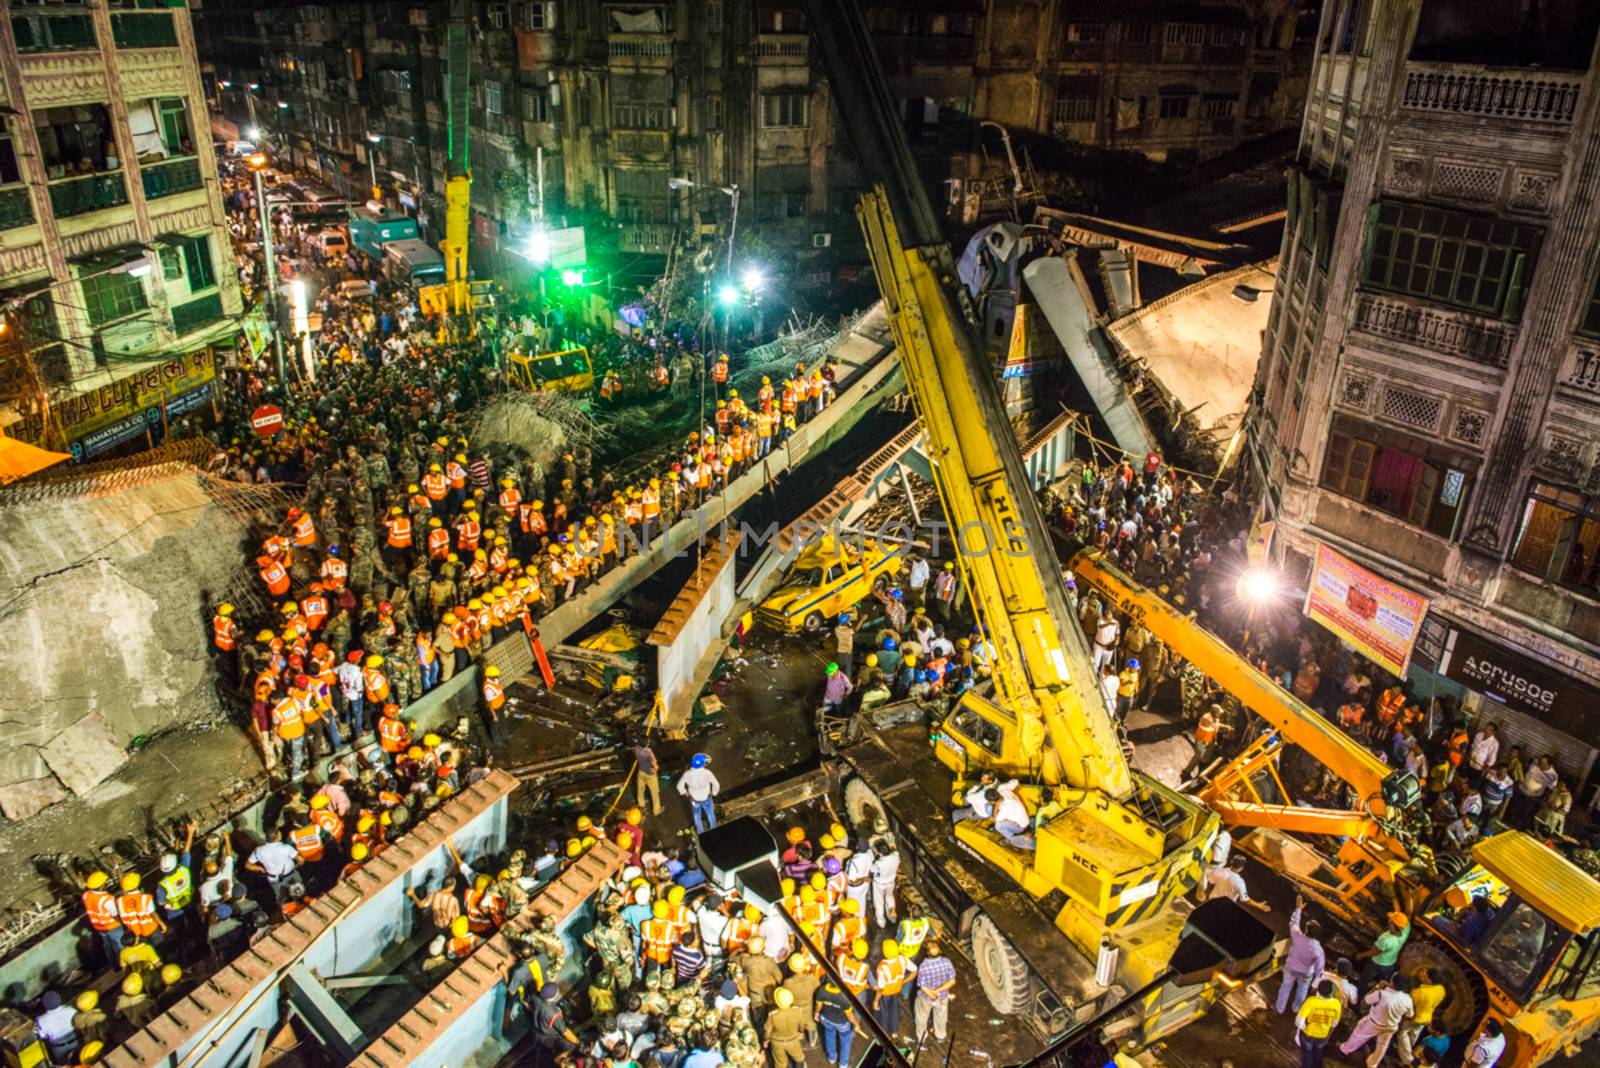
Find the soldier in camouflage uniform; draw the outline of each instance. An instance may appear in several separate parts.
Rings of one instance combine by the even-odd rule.
[[[565,944],[556,930],[556,918],[552,915],[543,915],[537,919],[533,927],[529,932],[529,941],[551,961],[551,974],[559,973],[566,954]]]
[[[1197,721],[1207,701],[1207,693],[1209,681],[1201,670],[1192,663],[1185,663],[1180,672],[1180,686],[1182,715],[1186,721]]]
[[[766,1062],[757,1033],[742,1010],[736,1010],[723,1048],[726,1062],[732,1068],[761,1068]]]
[[[428,614],[431,573],[427,559],[421,556],[407,576],[407,588],[410,613],[420,626],[428,624],[436,620],[438,616]]]
[[[391,472],[387,456],[381,448],[375,448],[365,461],[367,481],[375,493],[380,495],[390,487],[391,481]]]
[[[663,975],[671,975],[670,969],[668,972],[650,971],[645,976],[645,992],[641,999],[641,1011],[658,1018],[665,1018],[671,1012],[668,998],[661,990]]]
[[[634,979],[634,952],[627,925],[620,913],[612,913],[605,923],[594,928],[584,939],[600,956],[603,966],[612,972],[617,988],[621,990],[632,986]]]

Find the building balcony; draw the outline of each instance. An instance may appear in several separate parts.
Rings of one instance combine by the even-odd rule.
[[[80,10],[60,12],[36,10],[12,13],[12,24],[18,52],[24,54],[30,53],[95,50],[98,46],[92,19],[89,14]]]
[[[758,59],[773,61],[803,63],[808,59],[809,36],[805,34],[758,34],[756,41],[756,54]]]
[[[0,190],[0,230],[9,230],[31,225],[35,218],[28,189],[24,185]]]
[[[671,246],[674,234],[674,226],[663,224],[634,223],[622,225],[617,239],[619,250],[626,253],[665,253]]]
[[[204,183],[198,158],[187,157],[148,165],[141,165],[140,170],[144,193],[146,199],[156,199],[202,188]]]
[[[177,32],[172,13],[167,11],[150,12],[142,11],[115,13],[111,16],[113,36],[116,47],[126,49],[175,48],[178,44]]]
[[[1515,329],[1495,320],[1455,310],[1449,310],[1397,297],[1361,292],[1358,297],[1352,326],[1356,331],[1400,342],[1432,353],[1453,357],[1497,369],[1505,369]]]
[[[1585,75],[1581,72],[1555,72],[1531,70],[1501,70],[1469,65],[1408,62],[1401,109],[1473,117],[1501,118],[1521,122],[1540,122],[1569,125],[1573,122]]]
[[[639,61],[662,66],[670,64],[673,54],[673,43],[671,39],[659,35],[645,34],[612,34],[607,41],[608,58],[612,60]]]
[[[120,171],[60,179],[48,183],[53,214],[59,219],[128,204],[127,190]]]
[[[1600,403],[1600,342],[1590,342],[1581,340],[1569,348],[1558,382],[1563,390],[1591,403]]]
[[[171,313],[174,330],[177,335],[183,336],[223,319],[225,314],[221,293],[214,293],[173,307]]]

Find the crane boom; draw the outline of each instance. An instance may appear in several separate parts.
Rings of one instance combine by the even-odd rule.
[[[471,175],[469,161],[471,31],[470,22],[470,0],[450,0],[446,37],[445,103],[446,139],[445,235],[441,247],[445,262],[445,300],[449,315],[460,317],[470,314],[470,286],[468,274]]]
[[[1115,728],[1096,689],[1088,649],[1064,596],[1057,559],[986,359],[982,357],[957,294],[954,263],[906,145],[878,62],[849,62],[846,57],[871,56],[872,45],[857,5],[849,0],[811,0],[812,24],[839,100],[843,122],[861,160],[874,159],[882,176],[875,193],[864,196],[857,210],[899,347],[899,358],[925,429],[935,479],[957,546],[969,599],[993,646],[996,688],[1004,710],[1019,723],[1021,766],[1009,771],[1125,798],[1133,791],[1132,777]]]

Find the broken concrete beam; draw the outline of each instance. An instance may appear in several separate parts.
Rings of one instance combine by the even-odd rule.
[[[118,770],[129,759],[126,751],[118,745],[110,727],[98,712],[93,712],[59,734],[40,750],[43,759],[65,787],[81,797]]]
[[[0,788],[0,811],[7,819],[18,820],[25,819],[60,801],[65,800],[68,794],[59,781],[51,775],[43,778],[9,784]]]

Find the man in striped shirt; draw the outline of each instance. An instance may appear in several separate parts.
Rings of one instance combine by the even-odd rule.
[[[487,453],[479,453],[471,462],[468,467],[468,478],[472,487],[478,489],[487,489],[491,481],[491,470]]]
[[[672,960],[676,982],[680,987],[692,982],[697,982],[706,964],[706,956],[697,945],[698,939],[695,931],[691,929],[683,933],[672,949]]]

